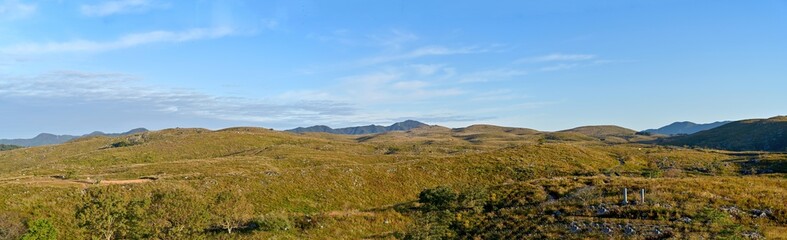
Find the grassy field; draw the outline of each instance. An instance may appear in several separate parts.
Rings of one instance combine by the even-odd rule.
[[[202,129],[169,129],[117,138],[97,137],[76,140],[65,144],[0,151],[0,230],[0,238],[17,238],[29,230],[28,222],[41,219],[51,222],[60,239],[117,238],[322,239],[403,238],[552,238],[560,236],[571,238],[648,238],[671,237],[706,238],[782,238],[787,226],[787,156],[775,153],[722,151],[639,144],[639,139],[652,139],[619,129],[608,135],[601,129],[547,133],[534,130],[478,125],[458,130],[434,126],[376,135],[352,136],[325,134],[297,134],[257,128],[235,128],[213,131]],[[418,196],[422,191],[443,186],[458,197],[437,208]],[[623,187],[632,189],[631,200],[638,200],[634,191],[647,190],[645,203],[621,204]],[[108,216],[125,220],[107,223]]]

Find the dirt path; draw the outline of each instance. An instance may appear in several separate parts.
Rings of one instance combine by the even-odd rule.
[[[75,179],[60,179],[49,177],[25,177],[23,178],[12,178],[0,179],[0,184],[30,184],[37,185],[42,184],[52,186],[67,186],[80,185],[85,187],[89,185],[93,185],[97,184],[106,186],[107,185],[132,184],[139,184],[157,181],[152,179],[140,179],[118,180],[105,180]]]
[[[155,181],[156,180],[148,179],[133,179],[131,180],[103,180],[98,183],[101,185],[108,185],[127,184],[137,184],[151,182]]]

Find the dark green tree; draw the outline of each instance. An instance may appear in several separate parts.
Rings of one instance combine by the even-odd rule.
[[[419,203],[423,204],[422,208],[426,210],[444,210],[451,209],[455,206],[457,198],[457,194],[451,189],[447,187],[441,186],[431,189],[427,189],[422,191],[419,195]]]

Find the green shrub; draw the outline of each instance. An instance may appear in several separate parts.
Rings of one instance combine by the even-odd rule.
[[[45,219],[38,219],[28,223],[28,231],[22,236],[21,240],[54,240],[58,239],[58,232],[56,228],[52,224],[49,220]]]
[[[436,188],[423,190],[419,195],[419,203],[423,204],[423,208],[426,210],[439,210],[450,209],[454,206],[456,201],[458,197],[456,193],[451,189],[447,187],[441,186]]]
[[[288,217],[284,214],[277,214],[269,213],[254,219],[253,223],[257,225],[258,229],[264,231],[286,231],[292,228],[292,223]]]

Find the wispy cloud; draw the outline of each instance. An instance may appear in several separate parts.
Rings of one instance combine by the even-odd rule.
[[[420,38],[414,33],[398,29],[392,29],[390,33],[379,35],[372,35],[368,37],[377,45],[379,45],[389,49],[393,49],[395,50],[402,49],[406,43],[412,42]]]
[[[37,5],[29,3],[24,3],[17,0],[2,0],[0,3],[0,20],[4,19],[9,20],[18,19],[27,17],[33,14],[37,11]]]
[[[556,53],[542,56],[525,58],[516,61],[516,63],[538,63],[553,62],[582,61],[586,61],[595,59],[596,57],[595,55],[583,54],[566,54]]]
[[[518,69],[504,68],[495,69],[487,70],[465,74],[462,78],[461,76],[460,82],[465,83],[471,83],[486,82],[507,80],[516,77],[520,77],[529,74],[529,72],[525,70]]]
[[[116,114],[133,118],[125,120],[140,123],[157,120],[144,118],[151,115],[176,117],[180,119],[210,119],[226,124],[251,123],[268,126],[290,127],[320,124],[343,126],[375,123],[386,124],[405,119],[415,119],[430,122],[446,122],[467,121],[478,118],[465,115],[460,111],[436,110],[426,112],[405,110],[377,109],[375,104],[362,111],[357,102],[338,100],[328,100],[328,98],[336,98],[334,94],[322,91],[295,91],[268,98],[251,98],[220,96],[187,89],[170,89],[142,84],[143,80],[137,76],[118,73],[96,73],[73,71],[60,71],[27,77],[18,77],[0,76],[0,101],[10,99],[14,102],[33,102],[66,103],[70,106],[92,106],[102,109],[102,113],[109,115]],[[406,86],[398,94],[409,92],[411,94],[399,95],[400,101],[413,101],[421,97],[435,97],[431,95],[453,94],[451,89],[433,89],[421,83],[401,81],[397,78],[390,78],[381,74],[376,76],[358,77],[358,81],[369,80],[382,86]],[[133,119],[136,115],[130,115],[123,109],[117,109],[116,106],[134,106],[140,119]],[[83,112],[91,109],[78,109]],[[360,102],[367,99],[355,99]],[[360,96],[349,96],[354,99]]]
[[[235,33],[234,28],[224,27],[218,27],[214,28],[196,28],[178,32],[166,31],[155,31],[125,35],[113,41],[102,42],[86,40],[77,40],[61,42],[35,43],[26,43],[3,48],[0,48],[0,52],[11,54],[39,54],[69,52],[96,52],[114,50],[133,47],[146,44],[161,43],[172,43],[192,41],[196,40],[218,38],[230,35]]]
[[[431,100],[460,95],[464,94],[466,91],[450,85],[442,84],[442,80],[454,73],[449,70],[442,70],[451,68],[441,67],[437,69],[431,70],[432,74],[424,75],[423,70],[418,67],[408,66],[410,67],[401,67],[381,69],[369,73],[356,75],[340,78],[342,92],[349,99],[363,99],[357,104],[390,103],[404,103],[418,101]]]
[[[403,49],[407,45],[419,39],[420,37],[414,33],[400,29],[392,29],[378,33],[366,34],[361,34],[344,28],[340,28],[326,33],[315,34],[311,34],[307,37],[324,42],[334,43],[343,45],[381,48],[392,51],[397,51]]]
[[[167,5],[147,0],[115,0],[113,1],[107,1],[96,4],[86,4],[80,6],[80,11],[83,15],[100,17],[118,14],[138,13],[142,13],[152,9],[166,7]]]
[[[471,46],[472,47],[463,47],[453,48],[442,46],[425,46],[408,51],[399,53],[386,54],[370,58],[362,59],[359,63],[363,65],[371,65],[404,60],[435,56],[445,56],[454,55],[471,54],[488,52],[489,50],[484,48]]]
[[[519,59],[513,62],[515,64],[519,64],[528,65],[534,68],[534,71],[545,72],[550,72],[571,69],[577,67],[586,66],[605,63],[610,61],[600,59],[597,55],[587,54],[572,54],[554,53],[551,54],[533,57],[528,57]]]
[[[107,104],[111,106],[122,102],[148,106],[154,111],[231,121],[262,122],[268,122],[294,120],[301,121],[319,119],[326,119],[338,116],[353,115],[355,110],[352,106],[343,103],[320,100],[304,100],[284,102],[268,99],[259,99],[217,96],[190,90],[166,89],[143,85],[139,78],[131,75],[111,73],[89,73],[73,71],[58,71],[31,77],[0,77],[0,98],[23,98],[46,99],[50,101],[65,100],[71,102],[98,102]]]

